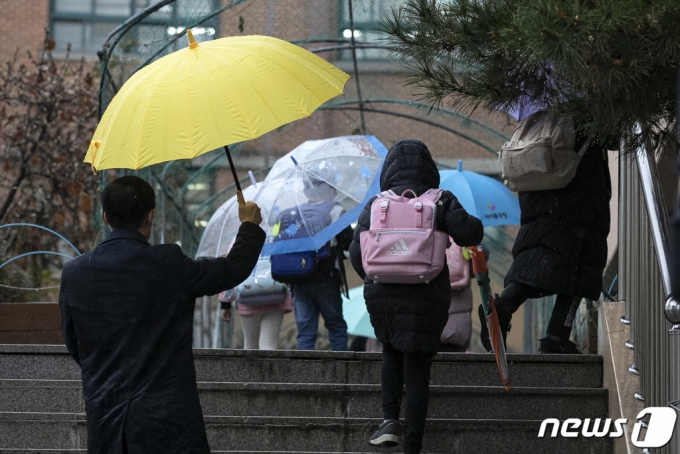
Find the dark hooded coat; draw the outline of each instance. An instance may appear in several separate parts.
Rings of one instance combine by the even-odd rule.
[[[247,222],[242,224],[229,255],[224,258],[193,260],[183,254],[179,246],[171,244],[151,246],[139,231],[127,229],[114,230],[96,249],[66,263],[63,269],[59,302],[66,345],[70,354],[81,367],[88,436],[88,454],[122,453],[124,442],[130,454],[210,454],[197,389],[192,347],[193,314],[197,297],[214,294],[237,285],[247,278],[256,263],[265,238],[264,231],[257,225]]]
[[[551,190],[519,192],[519,201],[521,212],[521,226],[512,250],[514,259],[505,279],[506,286],[512,281],[523,283],[550,293],[565,294],[598,300],[602,287],[602,276],[607,258],[607,238],[610,227],[610,209],[611,187],[606,150],[604,146],[595,143],[590,145],[580,162],[573,180],[565,188]],[[580,138],[575,148],[579,150],[585,138]]]
[[[378,340],[384,344],[391,344],[400,351],[434,353],[438,351],[442,332],[447,322],[450,303],[450,291],[449,272],[446,266],[436,278],[425,284],[380,284],[366,278],[361,259],[360,233],[370,228],[370,211],[375,197],[369,201],[360,215],[350,248],[350,259],[355,270],[364,280],[364,295],[371,322]],[[380,177],[380,191],[392,190],[400,195],[407,189],[412,189],[418,196],[430,189],[439,187],[439,173],[426,145],[417,140],[402,140],[394,144],[385,158]],[[459,246],[468,246],[480,244],[484,234],[481,221],[467,213],[450,191],[443,191],[437,210],[437,228],[448,233]]]

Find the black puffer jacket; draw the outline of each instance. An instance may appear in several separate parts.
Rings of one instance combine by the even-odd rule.
[[[551,190],[518,192],[521,212],[521,226],[513,248],[513,263],[505,278],[505,286],[511,281],[516,281],[554,293],[560,293],[594,299],[600,296],[602,285],[602,276],[607,257],[607,238],[610,227],[610,216],[609,203],[611,196],[611,187],[606,150],[602,145],[591,144],[581,160],[574,178],[565,188]],[[581,138],[575,146],[578,150],[585,139]]]
[[[379,284],[365,278],[361,257],[360,233],[370,228],[370,209],[374,198],[367,203],[359,218],[350,249],[351,264],[364,281],[364,295],[371,321],[378,339],[382,344],[389,343],[401,351],[437,352],[441,334],[447,322],[450,302],[450,290],[449,275],[447,266],[435,279],[426,284]],[[419,195],[430,189],[439,187],[439,174],[427,147],[419,140],[402,140],[392,146],[384,162],[380,179],[381,192],[390,189],[399,194],[409,188]],[[478,245],[484,236],[482,222],[465,211],[454,195],[444,190],[439,203],[437,214],[438,229],[446,232],[461,246]]]

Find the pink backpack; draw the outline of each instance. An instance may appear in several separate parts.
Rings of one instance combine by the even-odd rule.
[[[470,284],[470,262],[464,258],[462,248],[456,244],[450,239],[452,245],[446,251],[446,255],[449,272],[451,290],[457,290],[465,287]]]
[[[400,197],[391,190],[380,193],[371,206],[370,229],[361,233],[360,238],[363,268],[368,278],[377,283],[405,283],[412,284],[427,283],[440,273],[445,263],[445,252],[448,245],[448,235],[444,232],[436,230],[436,205],[443,191],[437,189],[430,189],[419,197],[409,198],[403,196],[408,192],[417,195],[409,188]]]

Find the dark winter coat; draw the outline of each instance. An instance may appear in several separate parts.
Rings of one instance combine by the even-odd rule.
[[[607,258],[607,238],[610,227],[610,210],[611,186],[606,149],[599,144],[591,144],[580,162],[573,180],[564,188],[551,190],[519,192],[519,201],[521,212],[521,225],[513,249],[513,262],[505,278],[505,285],[512,281],[524,283],[551,293],[560,293],[594,299],[599,298],[602,286],[602,276]],[[576,149],[580,149],[583,138],[576,143]]]
[[[114,230],[94,250],[68,262],[63,269],[59,302],[66,345],[70,354],[81,367],[88,436],[88,453],[121,453],[124,439],[130,454],[210,453],[197,390],[192,348],[192,328],[196,297],[214,294],[237,285],[247,278],[256,263],[266,235],[259,226],[247,222],[242,224],[234,245],[226,258],[194,260],[184,255],[179,246],[170,244],[151,246],[139,231],[126,229]]]
[[[360,234],[370,228],[370,209],[375,196],[367,204],[359,217],[350,249],[350,257],[353,267],[364,280],[364,295],[371,321],[378,339],[382,344],[390,343],[400,351],[437,353],[441,334],[447,322],[450,303],[450,292],[449,273],[446,265],[438,276],[427,284],[380,284],[366,278],[361,258]],[[439,187],[439,172],[426,146],[418,140],[399,141],[392,147],[386,157],[381,171],[380,184],[381,191],[391,189],[400,196],[405,189],[412,189],[418,196],[430,189]],[[465,211],[454,195],[444,190],[437,209],[437,228],[448,233],[459,246],[478,245],[484,237],[482,222]]]

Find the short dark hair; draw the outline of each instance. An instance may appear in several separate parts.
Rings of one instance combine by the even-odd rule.
[[[137,176],[131,175],[118,178],[112,182],[103,190],[101,198],[102,207],[109,225],[115,229],[139,229],[143,224],[146,217],[155,207],[155,192],[149,183]]]

